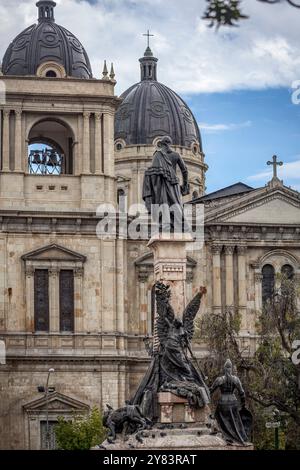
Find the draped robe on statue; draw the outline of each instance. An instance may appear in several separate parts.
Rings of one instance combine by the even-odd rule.
[[[159,217],[155,212],[156,209],[152,208],[152,205],[163,206],[160,210],[163,215],[165,225],[174,229],[174,226],[181,230],[183,219],[183,207],[181,194],[188,194],[188,172],[185,164],[179,154],[171,150],[165,151],[163,148],[154,153],[153,161],[151,167],[145,171],[143,186],[143,197],[148,213],[152,213],[154,221],[159,224]],[[176,174],[177,164],[182,172],[183,184],[180,189],[179,180]],[[172,220],[168,222],[168,217],[170,217],[170,207],[174,206],[171,215]]]

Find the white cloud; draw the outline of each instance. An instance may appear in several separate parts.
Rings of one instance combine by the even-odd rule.
[[[213,133],[225,131],[231,131],[243,128],[251,127],[252,123],[250,120],[245,122],[240,123],[218,124],[209,124],[204,122],[202,123],[198,123],[199,127],[200,127],[201,131],[204,131],[208,133]]]
[[[281,179],[290,181],[294,188],[300,189],[300,183],[299,185],[300,175],[300,160],[292,161],[293,162],[284,163],[284,165],[278,168],[278,177]],[[251,181],[267,181],[271,179],[273,175],[272,168],[268,171],[263,171],[256,174],[248,177],[247,179]]]
[[[93,1],[93,5],[83,0],[57,0],[56,15],[57,22],[73,32],[79,38],[86,48],[92,63],[94,75],[100,77],[104,58],[114,62],[118,81],[117,92],[119,93],[135,82],[139,80],[139,67],[138,60],[145,48],[145,39],[141,35],[150,28],[155,36],[152,40],[152,49],[159,59],[158,75],[160,80],[180,93],[217,92],[241,89],[256,89],[268,87],[289,86],[295,80],[300,79],[299,29],[300,11],[289,6],[285,2],[272,6],[253,0],[244,0],[244,10],[251,18],[241,22],[240,28],[214,30],[207,28],[206,23],[201,18],[206,5],[205,0],[113,0]],[[9,42],[23,29],[34,22],[36,18],[35,0],[1,0],[0,11],[1,22],[0,31],[0,57],[4,54]]]

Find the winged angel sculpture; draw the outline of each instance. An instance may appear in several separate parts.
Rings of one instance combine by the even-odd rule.
[[[165,391],[169,391],[177,395],[188,399],[191,406],[202,407],[210,401],[210,394],[202,373],[193,355],[190,344],[194,331],[194,320],[200,307],[201,299],[206,290],[202,287],[200,290],[184,310],[181,321],[175,317],[174,311],[170,303],[171,292],[170,287],[162,283],[156,283],[156,299],[157,313],[154,338],[154,345],[152,352],[153,360],[134,398],[134,403],[140,404],[144,415],[151,419],[156,415],[155,405],[157,392]],[[157,339],[160,345],[156,348]]]

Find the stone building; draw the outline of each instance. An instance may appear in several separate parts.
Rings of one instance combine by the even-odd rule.
[[[174,147],[183,157],[187,165],[194,204],[205,209],[205,240],[203,248],[190,251],[187,260],[187,295],[189,299],[200,285],[207,285],[208,292],[201,310],[220,311],[227,307],[237,307],[242,315],[242,338],[250,349],[255,347],[255,316],[275,279],[274,274],[283,270],[300,277],[300,194],[286,187],[276,176],[265,188],[253,189],[241,183],[204,196],[206,166],[198,126],[189,108],[178,95],[158,81],[158,61],[148,46],[140,62],[141,80],[118,98],[115,94],[114,71],[108,72],[105,64],[102,79],[94,79],[86,51],[76,37],[54,21],[54,1],[38,1],[38,22],[21,33],[9,46],[3,60],[1,81],[6,90],[6,101],[1,105],[0,240],[0,339],[6,346],[6,364],[0,364],[0,448],[37,449],[47,447],[46,422],[53,428],[58,416],[71,416],[73,412],[85,413],[93,406],[104,407],[107,402],[117,408],[134,391],[148,361],[143,338],[152,334],[154,309],[153,284],[153,257],[146,240],[132,240],[126,237],[105,238],[97,236],[97,227],[104,214],[96,210],[101,204],[122,205],[122,211],[141,203],[142,179],[160,137],[170,135]],[[46,383],[49,368],[54,368],[49,384],[52,388],[47,396],[39,391]],[[197,351],[199,355],[204,353],[199,344]],[[50,447],[55,445],[52,431]]]

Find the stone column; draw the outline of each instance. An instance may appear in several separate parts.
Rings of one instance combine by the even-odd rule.
[[[10,169],[9,159],[10,155],[10,134],[9,130],[10,116],[10,110],[5,109],[3,112],[3,144],[2,159],[3,157],[2,166],[2,171],[9,171]]]
[[[58,332],[60,331],[59,298],[59,272],[58,268],[54,267],[49,270],[49,332]]]
[[[125,333],[126,329],[126,319],[125,304],[127,296],[126,287],[126,260],[125,262],[126,254],[126,241],[122,239],[117,239],[116,242],[116,330],[121,333]],[[119,343],[120,350],[125,346],[123,337],[122,340],[120,339]]]
[[[32,266],[28,266],[27,265],[25,274],[26,276],[26,311],[25,326],[26,332],[33,332],[34,330],[34,269]]]
[[[233,276],[234,278],[233,271],[233,260],[234,246],[225,246],[225,258],[226,280],[226,307],[230,308],[234,306],[234,282]]]
[[[239,308],[242,309],[246,308],[247,304],[247,300],[246,279],[246,259],[247,247],[245,246],[239,246],[237,247],[238,259],[238,298]]]
[[[220,312],[222,307],[221,294],[221,257],[222,245],[213,244],[211,247],[212,255],[213,282],[213,310],[216,312]]]
[[[84,159],[83,152],[83,116],[82,114],[78,114],[77,119],[77,143],[74,148],[75,149],[74,156],[74,173],[75,175],[79,175],[83,173],[83,157]]]
[[[95,174],[100,174],[103,172],[102,163],[102,114],[100,113],[95,113]]]
[[[74,333],[81,333],[84,331],[83,314],[83,302],[82,293],[83,275],[84,271],[82,267],[77,267],[74,272]]]
[[[113,113],[107,112],[103,114],[104,136],[104,174],[114,177],[114,118]]]
[[[262,281],[263,277],[262,273],[258,272],[255,272],[254,274],[255,288],[255,308],[256,312],[257,312],[261,311],[262,307]]]
[[[90,172],[90,112],[84,112],[83,115],[83,173],[85,174],[89,174]]]
[[[188,242],[192,242],[192,238],[190,234],[181,234],[177,237],[173,234],[160,234],[151,238],[151,239],[148,245],[153,250],[154,256],[154,270],[155,282],[159,281],[167,283],[171,288],[171,304],[177,317],[181,319],[182,313],[186,305],[186,246]]]
[[[22,110],[17,109],[19,110],[15,110],[15,161],[14,170],[17,172],[23,171],[22,170],[22,121],[21,123],[22,115]]]
[[[5,331],[7,327],[6,314],[6,301],[5,290],[6,286],[7,266],[6,256],[7,252],[6,247],[6,234],[2,233],[0,237],[0,330],[1,332]],[[0,226],[2,226],[2,222],[1,224]]]

